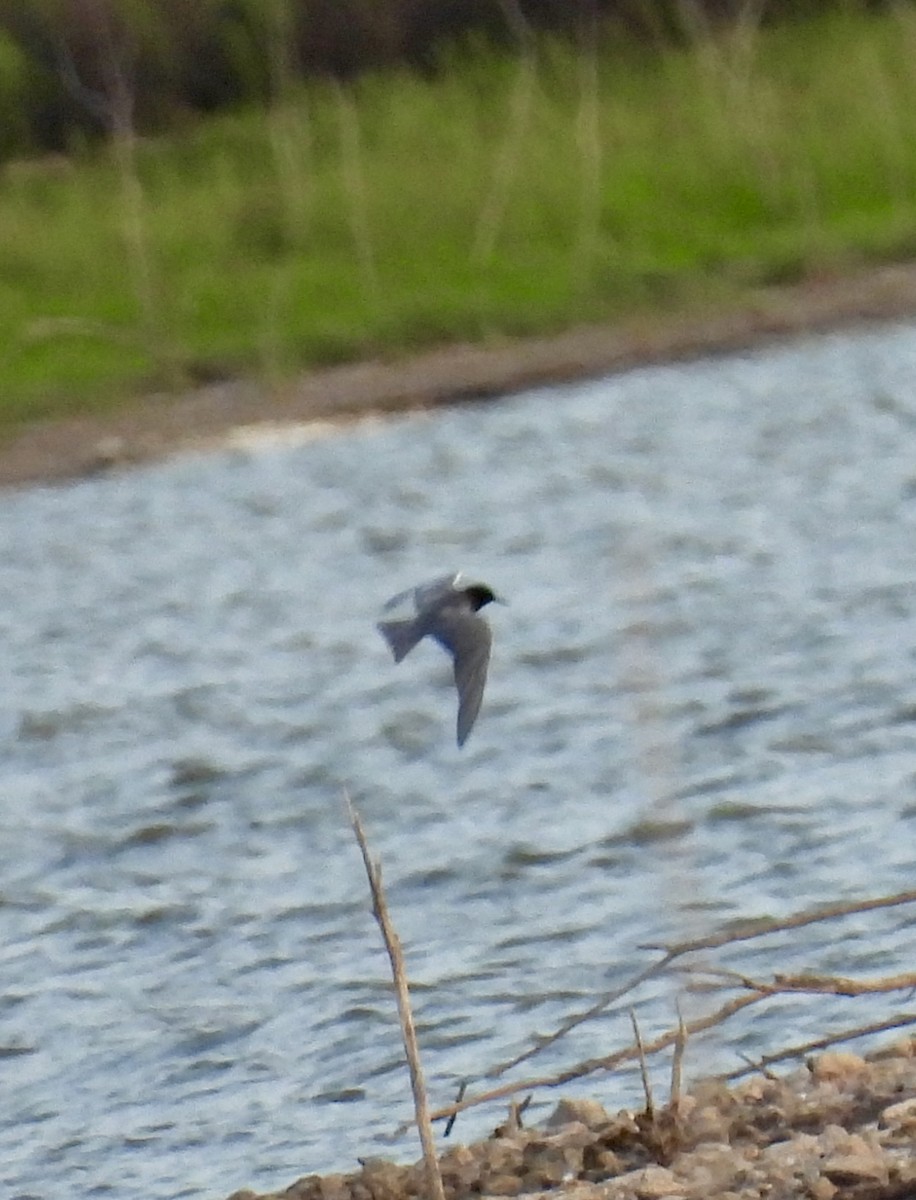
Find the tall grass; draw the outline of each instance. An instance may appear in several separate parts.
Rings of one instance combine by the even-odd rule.
[[[691,47],[649,54],[634,48],[536,41],[523,57],[466,56],[432,83],[397,71],[365,77],[354,88],[283,81],[272,107],[211,118],[168,140],[114,139],[109,149],[7,166],[0,180],[0,423],[113,402],[126,393],[243,372],[275,378],[314,364],[405,351],[447,339],[494,339],[644,312],[729,304],[749,287],[916,251],[916,10],[905,5],[879,17],[848,11],[796,26],[760,30],[749,21],[716,40],[700,36]]]

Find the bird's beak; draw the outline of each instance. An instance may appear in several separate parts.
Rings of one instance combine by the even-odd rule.
[[[501,596],[493,594],[493,601],[503,606],[509,606],[509,602]]]

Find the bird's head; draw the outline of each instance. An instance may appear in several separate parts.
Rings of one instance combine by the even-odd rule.
[[[486,584],[473,584],[464,589],[465,594],[470,602],[474,610],[477,611],[491,602],[503,604],[507,602],[493,592]]]

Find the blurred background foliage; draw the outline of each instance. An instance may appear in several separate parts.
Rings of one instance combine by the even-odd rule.
[[[849,7],[849,0],[0,0],[0,157],[71,150],[106,131],[121,114],[141,133],[161,132],[190,114],[276,97],[295,80],[319,76],[343,80],[392,64],[430,76],[444,71],[458,57],[482,44],[504,50],[545,29],[578,41],[585,37],[661,46],[692,38],[724,23],[801,21],[830,9]],[[856,8],[889,7],[875,0],[860,0]]]
[[[916,2],[857,0],[0,0],[0,434],[24,421],[245,374],[277,383],[319,364],[410,353],[428,345],[535,335],[584,323],[655,319],[663,314],[730,309],[764,287],[846,274],[867,263],[911,260],[916,252]]]

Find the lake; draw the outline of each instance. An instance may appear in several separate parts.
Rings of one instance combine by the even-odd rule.
[[[303,1173],[355,1168],[357,1156],[419,1157],[416,1135],[394,1132],[413,1113],[387,966],[342,794],[349,792],[384,868],[390,907],[405,947],[432,1105],[449,1104],[461,1079],[478,1080],[653,960],[643,945],[702,934],[727,922],[912,888],[916,866],[916,330],[900,324],[526,393],[483,405],[362,423],[312,438],[299,435],[0,497],[0,617],[3,651],[0,889],[0,1181],[4,1195],[216,1200],[243,1186],[279,1189]],[[457,568],[492,585],[510,604],[488,609],[495,647],[481,716],[464,750],[455,747],[455,696],[447,658],[427,642],[396,667],[373,624],[390,594]],[[912,908],[898,908],[738,946],[713,961],[758,974],[794,969],[886,975],[912,967],[916,937]],[[738,1067],[742,1059],[893,1013],[893,998],[818,998],[755,1007],[688,1049],[688,1075]],[[518,1070],[548,1074],[631,1041],[628,1005],[636,1002],[645,1038],[717,1000],[684,994],[684,977],[658,978],[601,1018],[584,1024]],[[562,1088],[616,1107],[640,1103],[638,1078],[624,1071]],[[453,1137],[470,1141],[504,1119],[504,1105],[464,1113]],[[543,1116],[559,1097],[543,1091],[534,1112]]]

